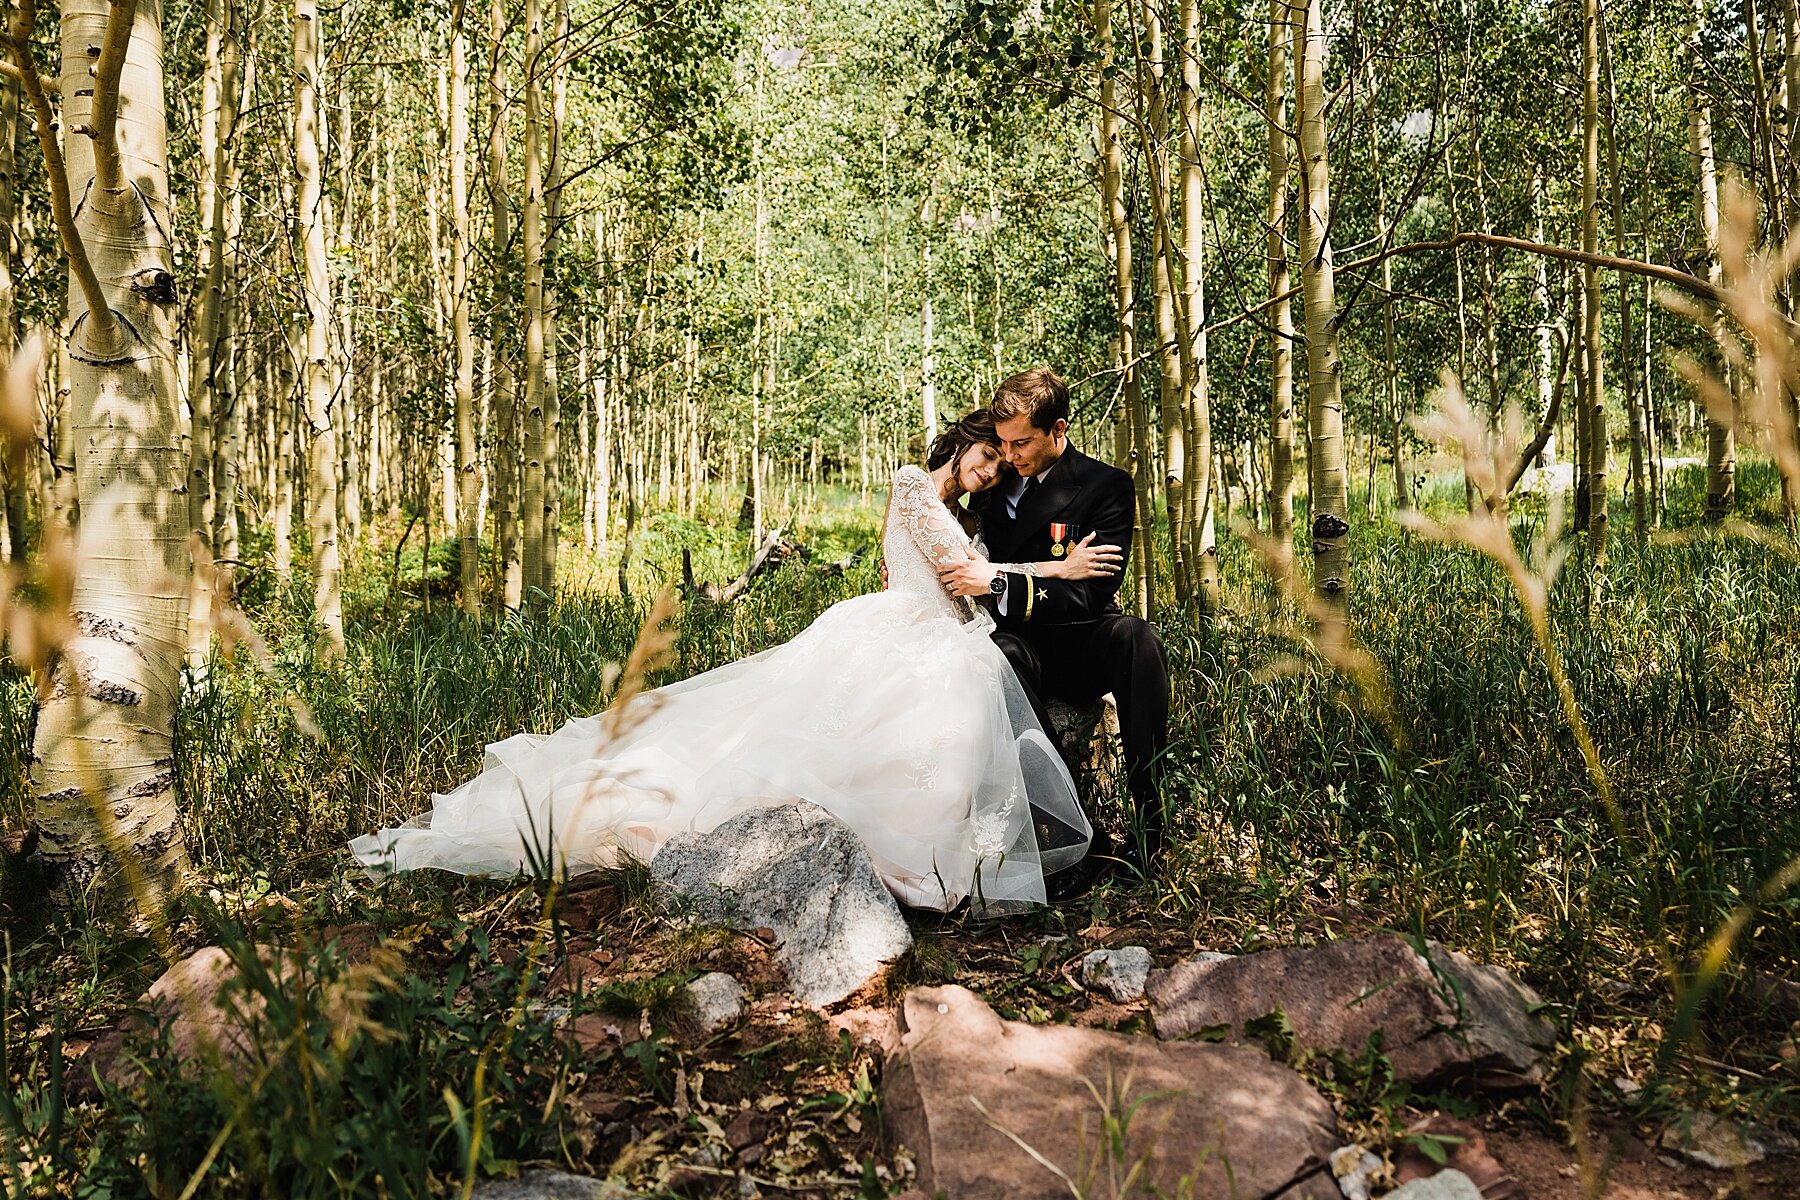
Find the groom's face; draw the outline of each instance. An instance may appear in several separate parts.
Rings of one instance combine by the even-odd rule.
[[[1023,477],[1035,476],[1058,460],[1066,446],[1067,421],[1058,419],[1049,430],[1037,428],[1028,416],[1021,415],[997,423],[996,427],[1007,463]]]

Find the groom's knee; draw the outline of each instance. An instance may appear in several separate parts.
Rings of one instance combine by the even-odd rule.
[[[1134,671],[1150,671],[1160,675],[1166,680],[1168,672],[1166,653],[1159,636],[1148,622],[1133,616],[1122,616],[1115,619],[1109,631],[1114,652],[1129,661]]]

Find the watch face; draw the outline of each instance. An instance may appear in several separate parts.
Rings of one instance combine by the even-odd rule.
[[[1006,589],[1006,580],[1004,574],[997,574],[992,580],[990,584],[990,591],[996,595],[1000,595],[1004,593]]]

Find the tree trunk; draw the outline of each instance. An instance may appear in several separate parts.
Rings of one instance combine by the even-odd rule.
[[[933,303],[934,279],[932,242],[933,198],[928,194],[921,206],[920,220],[921,238],[921,398],[922,416],[927,446],[937,437],[939,430],[936,389],[935,318]]]
[[[1182,501],[1184,529],[1189,539],[1184,551],[1192,587],[1197,591],[1204,613],[1216,612],[1221,602],[1214,520],[1213,479],[1210,467],[1212,439],[1206,328],[1204,173],[1199,142],[1201,27],[1199,0],[1182,0],[1181,82],[1178,115],[1180,121],[1182,265],[1182,332],[1180,363],[1183,378],[1180,398],[1186,467]]]
[[[1343,431],[1343,409],[1333,253],[1330,238],[1331,205],[1324,81],[1326,43],[1321,0],[1306,0],[1304,21],[1296,32],[1297,87],[1303,206],[1300,217],[1302,277],[1308,363],[1309,469],[1312,497],[1312,544],[1315,567],[1314,588],[1329,623],[1347,630],[1351,558],[1348,516],[1348,482]]]
[[[1384,422],[1389,432],[1391,465],[1395,495],[1395,510],[1404,511],[1411,507],[1403,453],[1403,414],[1399,396],[1391,260],[1384,258],[1381,263],[1382,369],[1386,407]],[[1376,227],[1382,236],[1386,235],[1389,220],[1385,180],[1380,152],[1380,134],[1372,128],[1370,138],[1370,156],[1376,191]],[[1371,460],[1369,504],[1366,509],[1372,516],[1375,485],[1373,464]],[[1369,65],[1370,93],[1374,95],[1377,85],[1374,64]]]
[[[1552,324],[1554,315],[1550,289],[1547,258],[1540,256],[1535,259],[1536,271],[1534,292],[1539,322],[1537,330],[1537,384],[1539,417],[1546,421],[1550,420],[1551,402],[1556,383],[1558,353]],[[1532,199],[1536,241],[1543,243],[1546,239],[1544,209],[1547,203],[1545,178],[1541,168],[1533,172]],[[1557,454],[1553,427],[1539,455],[1537,466],[1546,467],[1554,463]]]
[[[563,132],[567,114],[568,65],[566,57],[570,34],[569,0],[554,0],[555,21],[550,73],[551,99],[548,138],[549,157],[545,203],[545,246],[546,274],[544,287],[545,405],[545,494],[544,543],[542,571],[544,590],[554,597],[563,493],[561,446],[562,418],[558,329],[559,308],[555,275],[550,269],[559,259],[558,248],[563,221],[564,161]]]
[[[1646,538],[1648,517],[1645,478],[1644,425],[1641,414],[1635,370],[1637,363],[1629,278],[1620,272],[1616,280],[1620,307],[1619,328],[1623,399],[1627,413],[1630,441],[1630,480],[1632,499],[1633,535],[1640,546]],[[1600,27],[1601,53],[1607,93],[1606,144],[1615,253],[1627,257],[1625,214],[1621,161],[1618,145],[1618,90],[1609,31],[1603,22]]]
[[[337,272],[338,297],[333,314],[336,339],[334,394],[334,426],[338,431],[338,501],[341,507],[343,537],[354,545],[361,535],[363,509],[358,432],[359,427],[356,358],[356,332],[357,290],[366,266],[352,262],[350,269]],[[353,166],[354,162],[351,83],[348,67],[340,61],[337,95],[340,133],[337,156],[340,188],[337,241],[341,253],[349,253],[361,245],[355,235]],[[371,219],[371,243],[375,224]]]
[[[1701,29],[1706,10],[1704,0],[1695,0],[1688,45],[1691,73],[1689,84],[1688,135],[1689,150],[1696,172],[1695,200],[1697,221],[1704,249],[1706,279],[1716,286],[1721,280],[1719,253],[1719,192],[1710,107],[1703,101],[1699,78]],[[1716,420],[1709,412],[1705,419],[1707,488],[1704,515],[1706,521],[1719,522],[1732,515],[1736,506],[1735,470],[1736,464],[1734,429],[1730,423]],[[1714,320],[1714,337],[1721,336]],[[1722,353],[1717,360],[1722,367],[1725,361]]]
[[[91,1],[65,4],[61,14],[61,77],[93,84],[64,96],[61,119],[91,136],[69,136],[66,165],[27,45],[34,15],[29,3],[16,10],[12,41],[31,88],[56,219],[70,263],[68,356],[71,430],[79,455],[79,571],[71,600],[72,630],[37,713],[31,763],[40,859],[66,898],[81,896],[92,884],[125,882],[141,906],[155,910],[160,893],[178,884],[188,860],[175,802],[174,725],[188,607],[187,513],[176,359],[177,308],[173,249],[166,239],[175,215],[168,191],[160,3],[150,0],[107,5]]]
[[[0,370],[11,361],[17,337],[15,266],[20,247],[18,232],[16,149],[21,83],[9,77],[0,77],[0,243],[0,335]],[[28,503],[35,481],[29,458],[10,465],[4,456],[0,456],[0,488],[3,492],[4,513],[0,515],[8,562],[23,564],[30,550],[27,531]]]
[[[1095,0],[1095,29],[1101,57],[1100,109],[1102,154],[1102,203],[1106,210],[1112,245],[1117,362],[1121,375],[1121,392],[1127,432],[1122,465],[1133,474],[1135,496],[1132,560],[1133,572],[1132,611],[1148,620],[1153,592],[1153,551],[1148,534],[1149,478],[1147,423],[1136,360],[1135,321],[1135,280],[1133,272],[1132,231],[1124,197],[1122,126],[1113,66],[1116,52],[1110,0]]]
[[[1582,463],[1589,505],[1587,527],[1590,549],[1597,565],[1605,558],[1608,519],[1607,460],[1610,446],[1606,428],[1602,299],[1597,266],[1590,262],[1582,264],[1584,366],[1587,385],[1582,399],[1587,413]],[[1583,0],[1583,78],[1582,249],[1591,256],[1599,253],[1600,91],[1600,27],[1599,0]]]
[[[222,371],[221,320],[225,299],[230,194],[227,185],[239,100],[237,24],[230,0],[211,0],[208,11],[200,136],[199,214],[201,223],[203,280],[190,334],[188,389],[191,427],[188,488],[190,534],[197,554],[205,557],[209,569],[194,571],[188,655],[196,665],[205,659],[213,623],[215,539],[214,473],[219,441],[214,428],[219,412],[232,402],[218,403]]]
[[[295,0],[294,23],[295,113],[294,131],[298,210],[303,256],[302,294],[306,310],[303,369],[305,414],[309,437],[306,509],[314,576],[314,619],[320,630],[319,656],[328,662],[340,660],[345,650],[341,607],[337,504],[339,463],[333,409],[335,386],[331,340],[333,293],[327,252],[322,169],[326,134],[318,107],[323,59],[317,0]]]
[[[1193,514],[1185,503],[1187,435],[1191,424],[1186,406],[1190,354],[1184,329],[1177,330],[1175,246],[1171,205],[1171,170],[1168,156],[1170,100],[1167,89],[1163,26],[1154,0],[1143,0],[1140,13],[1147,33],[1141,96],[1146,112],[1140,112],[1139,126],[1151,187],[1153,249],[1152,278],[1159,372],[1159,398],[1164,466],[1164,499],[1170,538],[1172,576],[1177,602],[1184,604],[1194,598],[1198,582],[1192,577],[1188,551],[1199,540],[1188,524]],[[1198,281],[1198,262],[1190,262],[1185,284]],[[1183,150],[1190,148],[1185,129],[1182,135]],[[1185,216],[1187,198],[1184,179],[1183,204]],[[1177,109],[1178,121],[1185,115]]]
[[[1269,496],[1271,537],[1281,548],[1276,565],[1275,593],[1278,598],[1291,568],[1293,533],[1293,499],[1294,385],[1293,364],[1294,328],[1291,309],[1289,264],[1287,254],[1289,153],[1286,88],[1288,48],[1294,12],[1289,0],[1270,0],[1268,67],[1265,101],[1268,138],[1267,263],[1270,292],[1275,299],[1270,310],[1271,337],[1270,470]]]
[[[285,582],[292,574],[292,527],[295,496],[295,423],[296,393],[304,377],[305,326],[299,318],[290,318],[285,329],[293,377],[291,381],[271,378],[268,390],[274,434],[272,491],[273,501],[272,525],[274,568],[276,575]]]
[[[240,476],[248,445],[244,435],[247,414],[244,380],[250,372],[245,357],[233,334],[238,317],[244,217],[244,155],[239,151],[243,128],[241,116],[254,95],[256,59],[252,51],[256,24],[234,3],[226,4],[231,25],[224,48],[229,56],[225,76],[233,85],[222,112],[231,114],[230,126],[221,128],[223,173],[220,185],[224,193],[221,275],[226,285],[220,294],[220,308],[212,340],[214,360],[208,371],[213,382],[216,433],[210,474],[213,495],[214,603],[233,602],[240,535]]]
[[[523,426],[524,471],[520,501],[523,530],[523,581],[527,603],[537,607],[549,589],[543,574],[545,501],[544,412],[545,340],[542,132],[543,89],[542,82],[543,38],[540,0],[525,0],[524,198],[521,205],[525,336]]]
[[[497,297],[492,319],[493,354],[491,380],[493,428],[490,440],[494,469],[491,503],[495,518],[500,601],[503,611],[517,611],[523,595],[524,577],[518,522],[518,466],[519,462],[517,385],[506,353],[516,340],[511,313],[511,219],[505,134],[508,103],[505,74],[505,38],[508,26],[504,0],[492,0],[490,11],[489,134],[487,176],[491,212],[490,231]]]
[[[475,344],[470,318],[470,268],[472,246],[468,176],[469,106],[469,70],[464,28],[466,1],[455,0],[451,12],[448,114],[452,237],[451,329],[454,358],[453,398],[458,488],[459,598],[463,613],[478,620],[482,613],[479,571],[481,471],[477,438],[474,392]]]

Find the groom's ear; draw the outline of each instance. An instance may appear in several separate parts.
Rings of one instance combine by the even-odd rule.
[[[1061,438],[1066,437],[1069,426],[1069,422],[1065,419],[1059,418],[1054,423],[1051,429],[1052,437]]]

